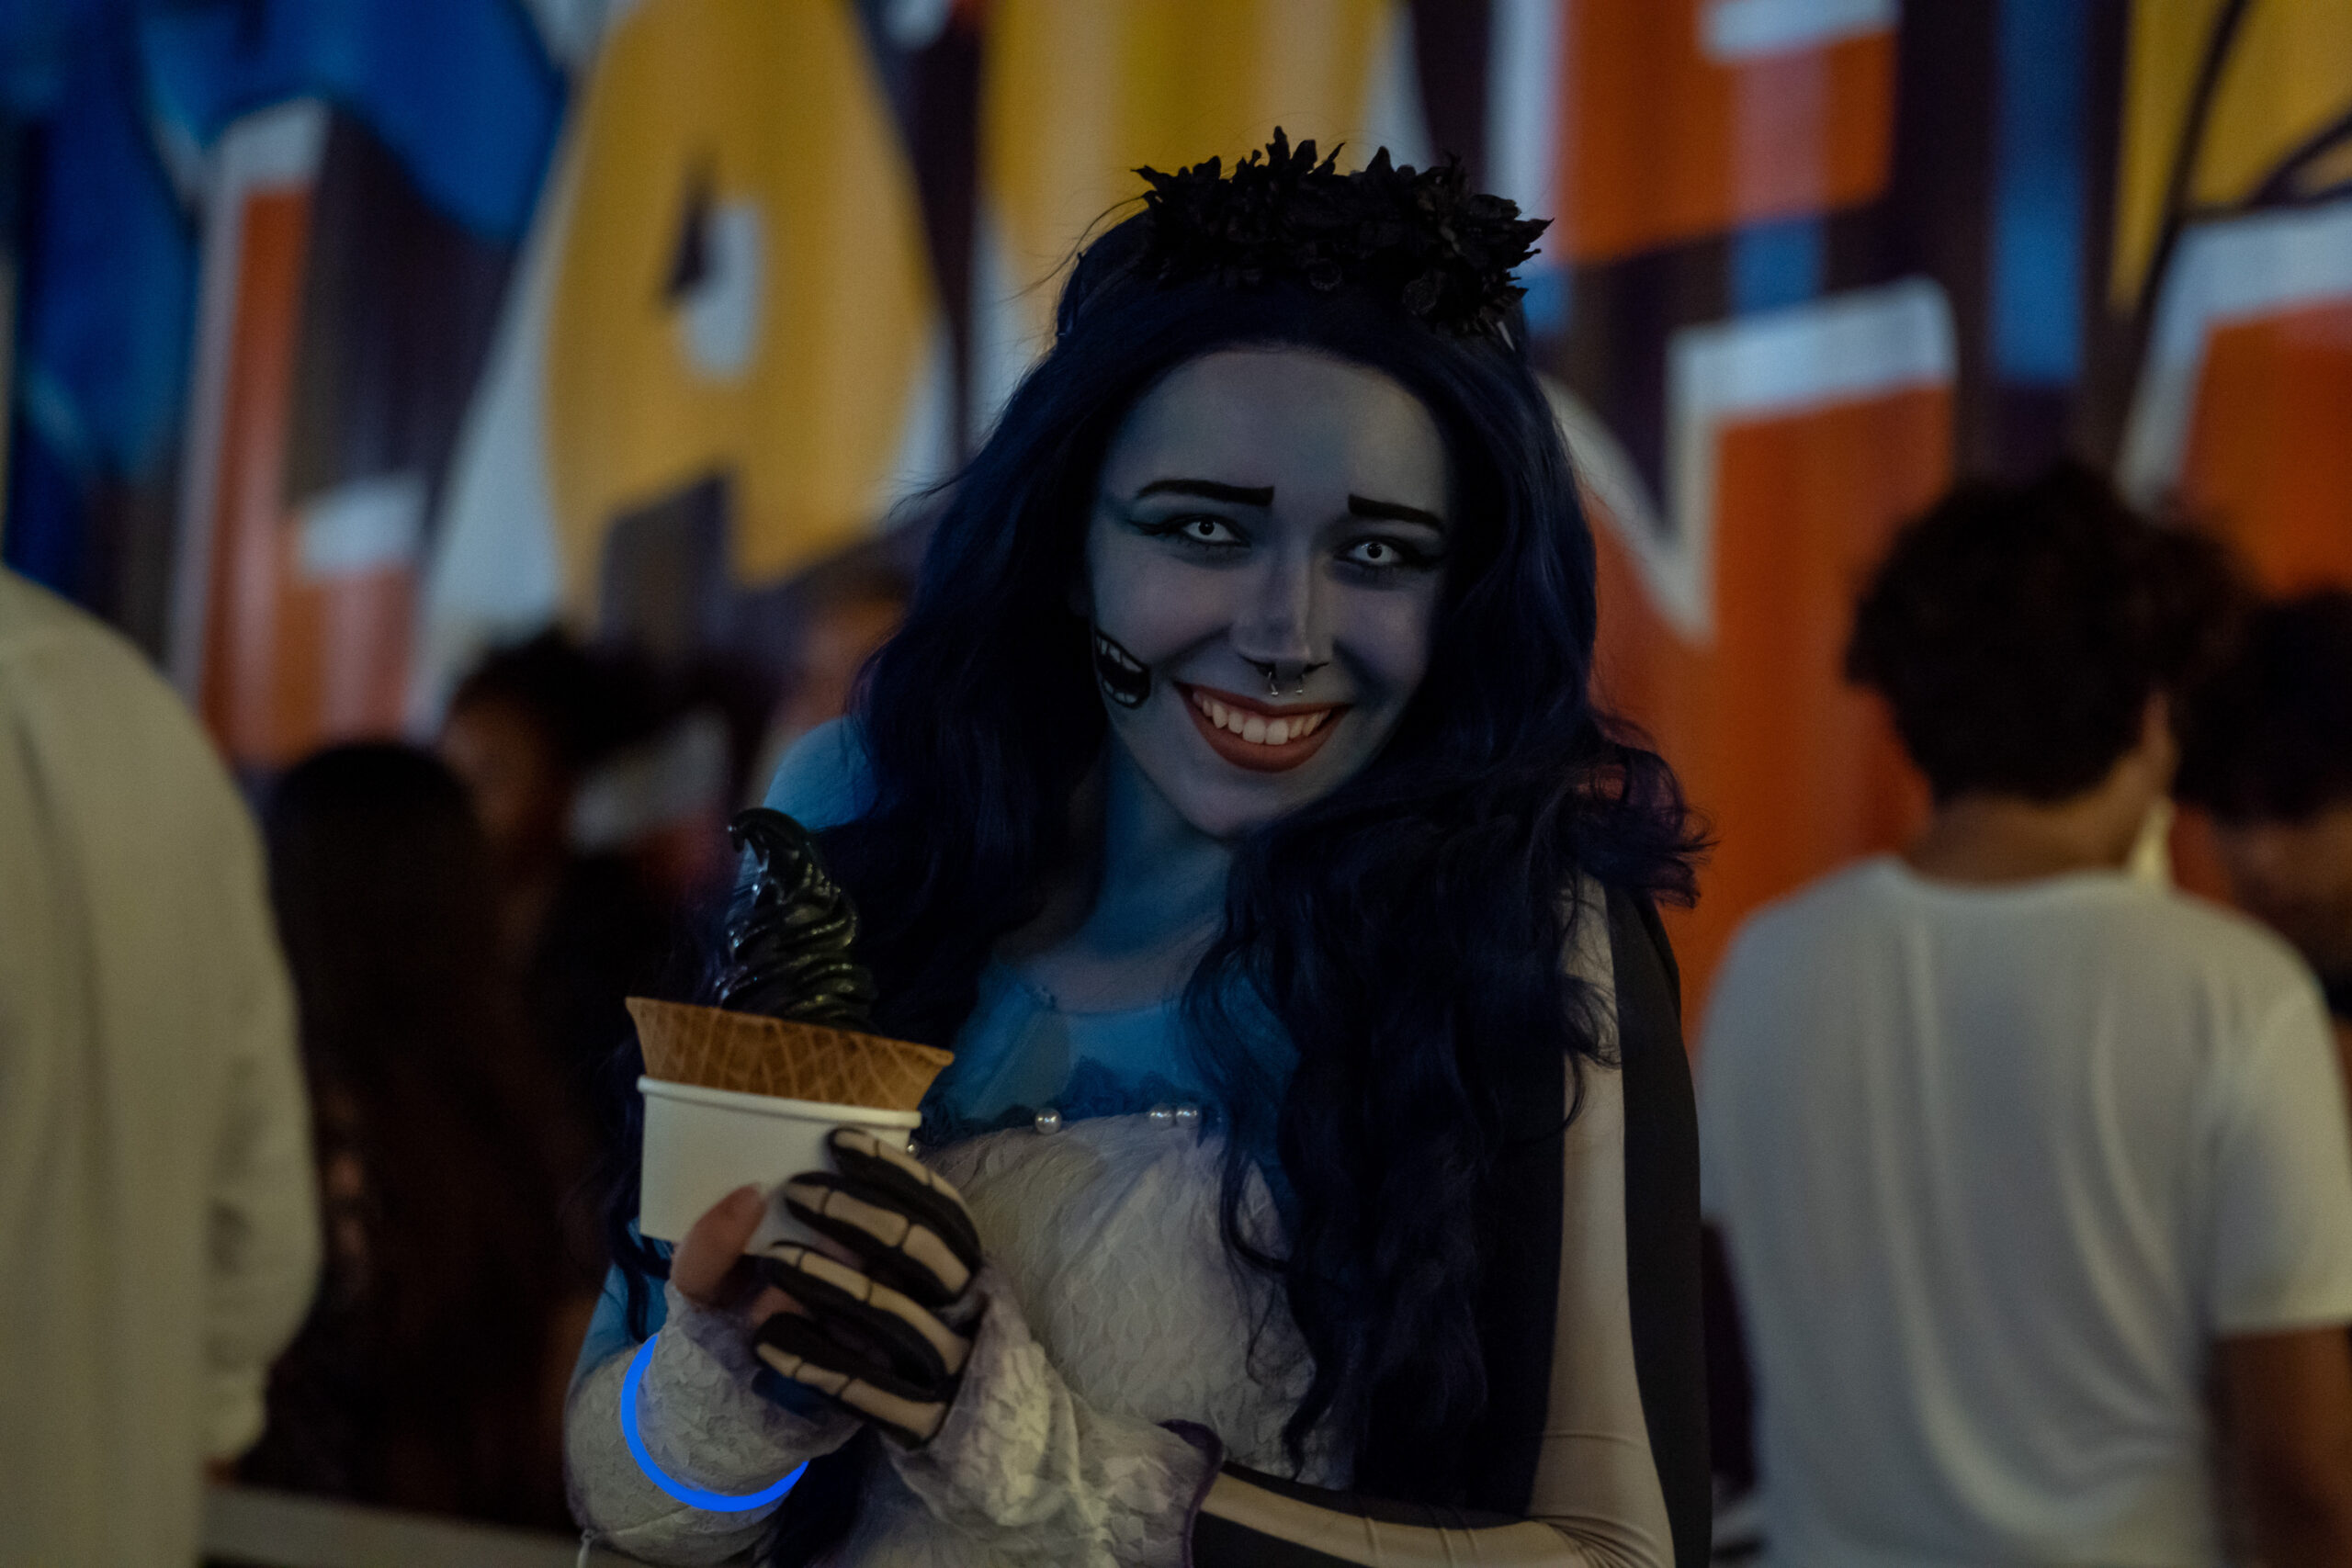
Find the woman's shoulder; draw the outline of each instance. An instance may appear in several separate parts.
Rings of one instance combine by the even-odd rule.
[[[792,744],[782,758],[765,795],[764,806],[792,817],[812,830],[820,830],[857,819],[870,807],[872,797],[871,764],[862,735],[854,721],[844,716],[815,727]]]

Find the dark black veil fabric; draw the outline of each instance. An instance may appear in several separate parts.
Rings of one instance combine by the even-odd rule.
[[[1702,1226],[1698,1131],[1693,1084],[1682,1035],[1679,969],[1652,902],[1612,889],[1609,906],[1623,1068],[1628,1280],[1635,1367],[1649,1438],[1671,1526],[1676,1568],[1701,1568],[1712,1551],[1712,1491],[1702,1296]]]

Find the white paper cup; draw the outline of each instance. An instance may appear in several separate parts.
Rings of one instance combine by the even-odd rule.
[[[745,1249],[756,1253],[782,1241],[811,1242],[815,1235],[786,1212],[779,1194],[783,1184],[800,1173],[831,1168],[822,1141],[836,1127],[852,1124],[904,1141],[921,1122],[918,1112],[886,1111],[708,1089],[641,1077],[638,1081],[644,1101],[639,1229],[646,1238],[675,1242],[719,1200],[746,1184],[758,1186],[768,1198],[769,1212]]]

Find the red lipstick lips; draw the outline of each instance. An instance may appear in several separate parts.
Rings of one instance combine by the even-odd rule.
[[[1250,772],[1272,773],[1287,771],[1305,763],[1323,747],[1349,704],[1278,706],[1216,688],[1175,682],[1186,708],[1205,741],[1223,760]],[[1270,734],[1277,724],[1289,733],[1283,740],[1272,740]],[[1261,739],[1248,739],[1253,726]]]

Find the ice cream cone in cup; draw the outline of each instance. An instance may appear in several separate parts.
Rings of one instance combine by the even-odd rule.
[[[771,1193],[770,1213],[746,1249],[757,1253],[779,1242],[811,1239],[774,1197],[776,1189],[795,1174],[824,1168],[823,1136],[836,1126],[855,1125],[903,1140],[918,1126],[920,1101],[951,1055],[936,1048],[848,1030],[719,1009],[631,998],[628,1002],[645,1056],[646,1075],[639,1080],[645,1109],[639,1229],[648,1237],[675,1242],[713,1202],[747,1182]]]
[[[952,1058],[948,1053],[933,1047],[858,1032],[712,1008],[633,998],[627,1004],[638,1028],[648,1076],[669,1083],[877,1110],[914,1111],[937,1074]]]

